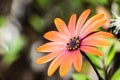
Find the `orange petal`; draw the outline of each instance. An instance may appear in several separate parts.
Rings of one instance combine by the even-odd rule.
[[[94,22],[98,20],[99,20],[104,17],[104,14],[98,14],[94,16],[87,21],[81,30],[80,34],[81,32],[82,34],[84,30],[87,29],[89,25],[90,25]]]
[[[54,22],[55,22],[56,27],[60,33],[64,34],[66,37],[70,38],[71,36],[71,35],[68,29],[66,23],[65,25],[64,21],[59,18],[56,18]]]
[[[95,47],[87,46],[81,46],[80,49],[81,50],[86,53],[95,55],[100,56],[102,55],[100,51]]]
[[[55,57],[59,55],[66,50],[58,50],[60,51],[55,51],[51,53],[50,53],[47,55],[40,58],[36,60],[36,64],[40,64],[48,62],[55,58]]]
[[[87,26],[87,27],[84,31],[80,31],[83,33],[80,33],[80,37],[82,38],[89,34],[90,33],[98,28],[103,25],[106,21],[105,19],[100,19],[102,20],[98,20],[91,24],[92,25]]]
[[[66,48],[63,43],[57,42],[50,42],[48,43],[47,43],[37,48],[37,51],[40,52],[51,52],[56,50],[65,49]]]
[[[91,10],[89,9],[86,10],[82,13],[78,19],[76,26],[76,29],[75,34],[77,34],[78,35],[80,31],[80,30],[82,27],[84,23],[89,15]]]
[[[108,41],[105,39],[101,38],[97,38],[93,37],[93,38],[88,39],[90,38],[86,39],[84,39],[81,43],[81,45],[85,45],[94,46],[108,46],[109,45],[109,41]]]
[[[50,76],[55,72],[62,62],[65,55],[65,52],[62,52],[64,53],[60,53],[62,54],[60,55],[56,58],[54,59],[56,60],[53,60],[48,69],[48,76]]]
[[[98,32],[97,32],[93,34],[92,34],[85,38],[86,39],[98,38],[96,39],[100,38],[113,38],[114,36],[114,35],[108,32],[100,31]]]
[[[68,28],[72,36],[74,36],[75,29],[76,21],[76,14],[73,14],[70,19],[69,21]]]
[[[82,63],[82,56],[79,50],[78,50],[74,51],[73,55],[74,53],[73,60],[73,65],[76,71],[80,72],[81,71]]]
[[[106,32],[100,31],[96,33],[91,36],[98,36],[104,38],[113,38],[114,36],[114,35],[108,32]]]
[[[69,70],[72,64],[72,60],[73,58],[72,54],[68,53],[67,52],[65,56],[64,54],[64,58],[61,64],[60,69],[60,76],[63,77],[64,77]]]
[[[101,31],[97,32],[88,36],[84,39],[83,40],[81,44],[84,45],[90,45],[93,46],[91,45],[98,46],[105,46],[109,45],[109,41],[108,41],[103,38],[112,38],[113,36],[113,34],[106,32]]]
[[[44,37],[49,40],[54,41],[58,41],[65,42],[69,39],[62,34],[56,31],[50,31],[46,33],[45,33]]]

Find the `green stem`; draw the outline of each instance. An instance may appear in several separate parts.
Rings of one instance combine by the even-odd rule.
[[[84,52],[80,50],[81,54],[87,59],[93,68],[97,75],[99,80],[104,80],[100,75],[95,66],[91,60],[89,58]]]

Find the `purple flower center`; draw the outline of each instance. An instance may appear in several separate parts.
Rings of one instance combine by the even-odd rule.
[[[80,46],[80,44],[79,37],[74,37],[70,39],[69,43],[67,43],[67,47],[69,51],[73,51],[79,48]]]

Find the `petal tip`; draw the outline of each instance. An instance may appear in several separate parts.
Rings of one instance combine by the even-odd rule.
[[[48,74],[49,77],[51,77],[51,74]]]
[[[87,15],[87,13],[90,14],[91,10],[92,9],[87,9],[84,11]]]
[[[60,22],[60,18],[55,18],[54,21],[56,24],[59,20]]]
[[[92,10],[90,9],[86,9],[86,11],[90,12]]]
[[[41,48],[39,47],[35,49],[37,50],[36,51],[40,52],[41,50]]]
[[[64,73],[60,73],[60,77],[64,78],[63,77],[66,75]]]
[[[76,13],[73,13],[71,17],[77,18],[75,17],[77,16]]]
[[[106,38],[114,38],[115,36],[111,33],[106,32],[109,34],[105,34],[109,36]]]
[[[99,53],[98,56],[102,56],[102,53]]]
[[[46,38],[48,32],[44,34],[43,37]]]
[[[51,77],[53,73],[51,71],[50,73],[48,69],[48,76]]]
[[[107,20],[106,19],[102,19],[101,22],[102,25],[106,23]]]
[[[76,13],[74,13],[71,15],[76,17]]]
[[[78,72],[81,72],[81,68],[75,70]]]
[[[105,16],[103,15],[105,14],[101,13],[99,14],[100,18],[103,18]]]
[[[36,62],[36,64],[40,64],[40,60],[38,60],[40,59],[36,60],[35,64]]]
[[[115,37],[112,33],[110,36],[112,37],[109,38],[114,38]]]
[[[104,16],[104,13],[100,13],[101,16]]]

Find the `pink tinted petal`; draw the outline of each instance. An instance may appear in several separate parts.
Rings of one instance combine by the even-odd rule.
[[[64,51],[63,54],[62,52],[60,56],[59,54],[59,56],[54,59],[56,60],[53,60],[48,69],[48,76],[51,76],[57,69],[61,64],[64,59],[64,57],[66,54]]]
[[[55,58],[57,56],[64,52],[66,50],[58,50],[60,51],[55,51],[50,53],[47,55],[40,58],[36,60],[36,64],[40,64],[48,62]]]
[[[70,19],[69,21],[68,28],[72,36],[74,36],[75,31],[76,19],[76,14],[73,14]]]
[[[114,35],[108,32],[100,31],[98,32],[94,32],[96,33],[92,34],[85,38],[85,39],[89,39],[88,38],[90,39],[95,38],[99,39],[97,38],[113,38],[114,36]]]
[[[100,56],[103,54],[95,47],[87,46],[81,46],[80,49],[81,50],[86,53],[95,55]]]
[[[51,52],[55,50],[59,50],[64,49],[66,48],[63,43],[57,42],[51,42],[47,43],[37,48],[37,51],[40,52]]]
[[[78,35],[79,35],[79,33],[83,25],[90,13],[90,9],[85,10],[83,13],[82,13],[78,19],[76,26],[76,29],[75,34]]]
[[[101,38],[97,38],[93,37],[94,38],[89,38],[82,40],[81,45],[85,45],[96,46],[108,46],[109,45],[109,41],[105,39]]]
[[[81,71],[82,63],[82,56],[79,50],[77,50],[72,53],[73,55],[73,65],[76,71],[80,72]]]
[[[54,22],[55,22],[56,27],[60,33],[64,34],[66,37],[70,38],[71,36],[71,35],[68,29],[66,23],[65,25],[64,21],[59,18],[56,18]]]
[[[68,53],[67,52],[65,56],[64,54],[64,59],[62,61],[60,68],[60,76],[63,77],[64,77],[69,70],[72,64],[72,60],[73,58],[72,54]]]
[[[86,30],[85,28],[84,31],[80,31],[83,33],[80,33],[80,38],[83,38],[84,37],[98,28],[103,25],[106,21],[105,19],[100,19],[102,20],[98,20],[91,24],[92,25],[87,26]]]
[[[45,33],[44,37],[49,40],[54,41],[59,41],[64,42],[68,41],[68,38],[66,37],[62,34],[56,31],[50,31],[46,33]]]
[[[80,34],[84,32],[83,31],[89,27],[89,25],[90,25],[94,22],[98,20],[99,20],[104,17],[104,14],[98,14],[94,16],[87,21],[81,30]]]

